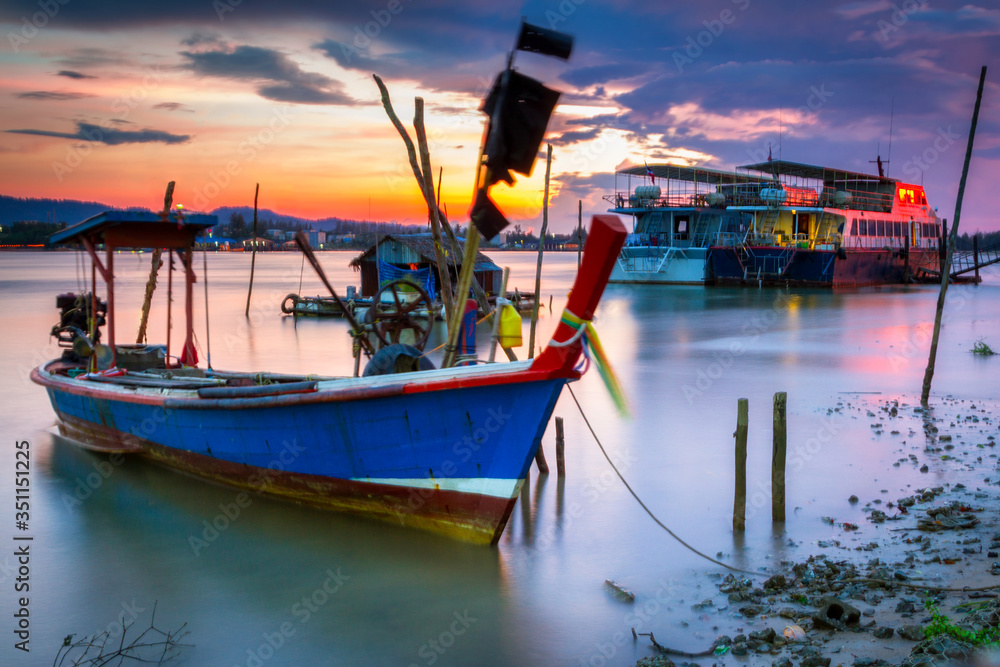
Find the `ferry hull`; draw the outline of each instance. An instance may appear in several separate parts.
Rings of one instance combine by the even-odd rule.
[[[609,282],[621,284],[672,284],[705,285],[706,279],[708,248],[663,248],[655,247],[632,247],[623,249],[613,269]]]
[[[186,473],[246,490],[322,508],[349,512],[476,543],[495,544],[501,535],[565,380],[560,378],[378,397],[361,394],[354,400],[338,400],[332,391],[328,402],[314,392],[305,403],[288,396],[273,408],[231,398],[229,410],[213,399],[198,409],[198,399],[120,400],[99,389],[77,387],[36,368],[36,382],[45,385],[63,435],[94,451],[134,453]]]
[[[710,256],[711,279],[719,285],[737,285],[752,284],[830,287],[835,286],[866,286],[886,284],[904,284],[907,270],[912,276],[920,268],[936,268],[938,264],[937,249],[910,249],[908,263],[904,251],[889,249],[847,249],[839,256],[835,250],[814,250],[764,246],[749,248],[744,258],[735,247],[713,247]]]

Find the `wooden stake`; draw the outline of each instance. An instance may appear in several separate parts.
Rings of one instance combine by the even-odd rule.
[[[786,392],[776,392],[773,399],[773,437],[772,460],[772,521],[779,522],[785,521],[785,483],[787,436],[786,409],[787,397]]]
[[[542,444],[540,441],[535,457],[535,461],[540,474],[548,474],[549,470],[544,453]]]
[[[548,144],[547,149],[546,168],[544,186],[543,211],[543,220],[539,238],[534,297],[534,301],[530,326],[529,343],[529,358],[534,358],[535,346],[535,334],[539,310],[540,292],[540,285],[545,235],[547,230],[549,189],[552,152],[552,145]]]
[[[582,237],[582,200],[578,200],[578,270],[582,262],[582,248],[583,244]]]
[[[563,418],[555,417],[556,433],[556,452],[557,474],[560,478],[565,477],[564,442],[564,429]]]
[[[256,241],[258,233],[257,224],[258,201],[259,191],[259,183],[257,183],[255,189],[253,227],[252,248],[251,271],[250,278],[247,301],[245,311],[245,317],[249,318],[249,310],[251,298],[255,266],[255,261],[257,245]]]
[[[735,454],[735,486],[733,520],[733,532],[741,532],[745,530],[746,503],[746,469],[747,447],[748,417],[748,399],[741,397],[738,401],[738,411],[737,428],[735,434],[736,441]]]
[[[162,248],[154,248],[152,253],[151,268],[147,282],[136,341],[137,345],[146,342],[147,336],[146,332],[153,293],[156,287],[158,270],[162,265]],[[164,199],[164,208],[162,214],[165,220],[168,218],[172,204],[172,196],[176,182],[170,181],[167,186]]]
[[[981,73],[968,140],[964,164],[958,192],[954,217],[944,265],[942,269],[941,280],[941,288],[938,300],[935,321],[928,362],[925,372],[921,397],[922,404],[926,406],[928,402],[931,384],[935,368],[936,355],[946,293],[949,282],[952,257],[960,221],[960,216],[970,163],[985,81],[987,66],[982,66]]]
[[[975,279],[976,283],[980,283],[979,260],[979,254],[978,233],[973,235],[972,242],[973,240],[973,259],[974,263]]]
[[[908,233],[904,235],[904,262],[903,283],[910,283],[910,234]]]

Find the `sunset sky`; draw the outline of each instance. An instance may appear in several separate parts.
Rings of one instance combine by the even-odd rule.
[[[202,211],[225,205],[252,205],[254,183],[261,183],[261,206],[294,216],[368,219],[386,220],[421,223],[427,218],[402,144],[379,103],[372,72],[384,78],[401,119],[411,125],[414,96],[423,96],[434,170],[444,167],[443,197],[452,218],[465,223],[484,118],[477,107],[513,43],[520,18],[575,35],[575,50],[569,62],[519,53],[514,66],[564,93],[546,135],[554,146],[550,225],[559,233],[574,228],[578,198],[587,216],[607,209],[602,196],[613,192],[616,167],[665,160],[725,169],[766,159],[769,144],[776,158],[869,172],[878,152],[889,158],[890,112],[893,108],[890,176],[923,185],[940,216],[952,219],[980,67],[990,65],[961,224],[963,231],[1000,229],[997,206],[988,200],[1000,171],[1000,11],[994,1],[911,0],[816,3],[773,0],[711,0],[707,2],[627,2],[623,0],[532,0],[520,3],[441,0],[377,0],[373,2],[226,0],[176,0],[156,3],[80,0],[5,0],[0,6],[0,195],[96,200],[115,205],[160,206],[166,181],[177,180],[176,201]],[[539,229],[544,161],[506,193],[493,194],[512,222]]]

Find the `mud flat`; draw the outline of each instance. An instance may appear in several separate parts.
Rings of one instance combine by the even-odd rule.
[[[844,477],[842,511],[850,520],[838,520],[836,507],[820,519],[831,527],[830,538],[804,544],[790,536],[788,546],[802,551],[803,558],[772,563],[758,572],[726,571],[717,567],[703,571],[705,599],[678,607],[672,622],[685,629],[694,617],[717,633],[714,641],[699,631],[691,641],[703,641],[705,650],[682,653],[656,637],[656,628],[636,628],[636,642],[649,645],[651,656],[638,661],[637,667],[679,665],[876,666],[1000,665],[1000,651],[988,645],[1000,639],[1000,634],[988,635],[1000,622],[1000,474],[997,442],[1000,405],[992,400],[935,399],[927,409],[916,400],[886,400],[883,396],[845,395],[824,411],[869,425],[873,445],[899,454],[892,467],[908,467],[928,484],[882,489],[873,497],[858,497],[850,488],[860,481]]]

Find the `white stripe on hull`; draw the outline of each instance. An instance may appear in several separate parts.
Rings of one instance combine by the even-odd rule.
[[[485,495],[508,499],[516,498],[519,494],[523,480],[517,479],[456,478],[429,479],[425,478],[353,478],[352,481],[373,483],[414,488],[423,488],[435,490],[455,491],[477,495]]]

